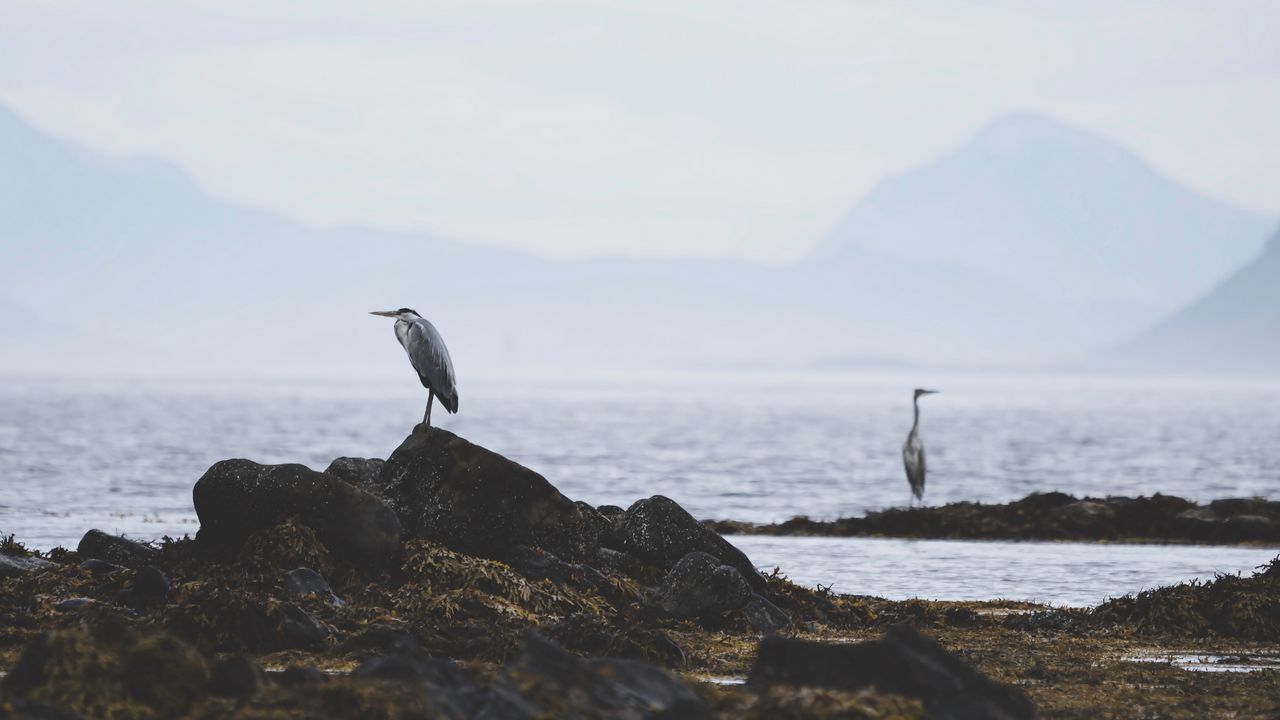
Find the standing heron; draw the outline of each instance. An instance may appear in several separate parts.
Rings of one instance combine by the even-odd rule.
[[[456,413],[458,409],[458,396],[452,362],[442,337],[433,325],[412,309],[402,308],[398,310],[370,312],[373,315],[396,318],[394,329],[397,338],[405,350],[423,386],[427,389],[429,395],[423,422],[429,427],[433,400],[438,395],[442,404],[449,413]]]
[[[926,461],[924,448],[918,434],[919,418],[920,414],[918,401],[921,396],[940,392],[935,390],[928,390],[916,388],[913,396],[914,420],[913,425],[906,440],[903,445],[903,458],[907,477],[914,500],[922,500],[925,487],[926,471]]]

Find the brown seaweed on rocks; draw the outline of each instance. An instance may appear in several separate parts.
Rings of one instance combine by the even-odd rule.
[[[1280,641],[1280,556],[1249,577],[1223,575],[1204,583],[1194,581],[1155,589],[1111,600],[1095,609],[1091,615],[1095,623],[1105,626],[1127,626],[1139,635],[1188,638],[1218,637],[1271,642]]]

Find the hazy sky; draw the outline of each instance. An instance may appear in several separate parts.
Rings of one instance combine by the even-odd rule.
[[[1040,111],[1116,138],[1183,183],[1250,208],[1280,214],[1280,3],[1274,2],[762,2],[505,2],[484,0],[377,2],[68,2],[0,0],[0,100],[41,128],[111,152],[152,154],[174,160],[217,196],[277,209],[317,225],[348,223],[421,229],[551,254],[616,252],[789,258],[806,251],[858,196],[887,174],[910,168],[960,143],[991,117],[1016,108]]]

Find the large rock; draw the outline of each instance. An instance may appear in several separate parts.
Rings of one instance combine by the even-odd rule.
[[[605,522],[590,508],[573,503],[538,473],[441,429],[419,425],[387,460],[378,483],[385,497],[398,515],[407,535],[433,540],[460,552],[499,559],[517,545],[541,547],[568,561],[577,562],[590,558],[596,547]]]
[[[604,718],[618,720],[640,720],[650,718],[709,718],[710,714],[702,698],[683,681],[663,670],[646,662],[622,659],[584,659],[572,654],[534,632],[529,637],[520,656],[500,671],[492,686],[487,701],[474,720],[495,720],[547,718]]]
[[[381,498],[381,494],[377,484],[385,461],[381,459],[371,458],[339,457],[332,461],[324,472],[340,479],[351,485]]]
[[[754,592],[738,570],[720,562],[709,554],[696,551],[685,556],[671,569],[649,603],[670,616],[683,619],[692,618],[707,620],[726,613],[742,612],[757,632],[772,632],[790,624],[790,618],[770,602]]]
[[[313,530],[330,552],[360,562],[382,565],[400,549],[401,527],[395,513],[381,501],[337,478],[296,464],[264,465],[242,459],[217,462],[197,482],[193,491],[194,505],[201,524],[197,539],[203,545],[219,552],[232,553],[237,551],[254,531],[273,527],[292,517]]]
[[[756,592],[765,590],[765,582],[747,556],[714,531],[702,525],[672,499],[659,495],[634,502],[620,519],[616,518],[612,535],[620,547],[614,548],[629,553],[646,562],[668,570],[692,551],[710,554],[721,563],[737,569]]]
[[[77,553],[83,558],[100,560],[131,568],[138,568],[155,562],[158,554],[156,548],[122,537],[108,534],[96,529],[91,529],[82,538],[77,547]]]
[[[1022,720],[1036,717],[1034,707],[1018,689],[998,684],[908,625],[891,627],[882,639],[852,644],[835,644],[771,636],[761,642],[755,663],[748,676],[748,684],[759,687],[777,683],[857,690],[873,686],[882,692],[915,697],[922,700],[935,718]]]

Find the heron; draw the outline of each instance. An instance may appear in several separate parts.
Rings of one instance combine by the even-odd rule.
[[[400,308],[399,310],[375,311],[370,315],[396,318],[394,328],[397,339],[403,347],[422,384],[429,392],[423,422],[430,427],[433,400],[438,396],[448,413],[456,413],[458,409],[458,396],[452,362],[443,338],[434,326],[412,309]]]
[[[916,500],[922,501],[925,487],[926,471],[926,461],[924,448],[919,436],[918,431],[920,413],[918,402],[919,398],[925,395],[937,393],[941,391],[916,388],[913,395],[914,420],[913,425],[903,445],[903,459],[907,477],[913,497],[912,504]]]

